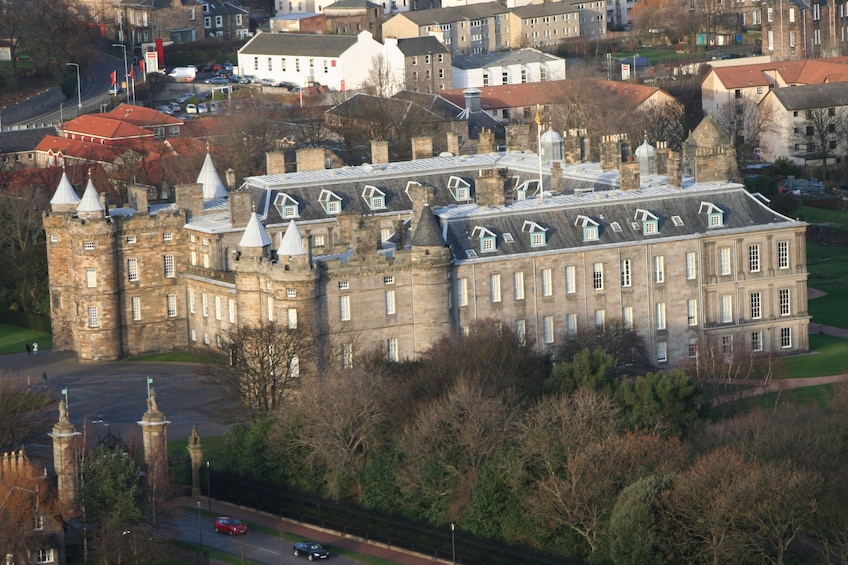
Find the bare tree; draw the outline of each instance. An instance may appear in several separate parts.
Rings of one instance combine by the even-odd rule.
[[[20,308],[27,312],[46,311],[48,291],[46,281],[47,266],[46,245],[41,219],[42,213],[46,207],[48,200],[46,191],[35,189],[26,196],[19,196],[8,193],[0,193],[0,246],[5,267],[0,274],[0,284],[14,290],[14,294]]]
[[[9,555],[26,558],[29,553],[28,541],[32,536],[36,517],[49,519],[58,514],[58,506],[54,491],[50,487],[49,481],[45,480],[44,470],[38,465],[25,461],[16,470],[4,469],[0,474],[0,520],[4,524],[0,531],[0,551],[5,556]]]
[[[364,92],[379,97],[390,97],[398,91],[402,89],[404,85],[403,77],[399,76],[397,70],[393,68],[390,60],[381,53],[376,55],[372,58],[365,83],[363,87]]]
[[[760,104],[752,97],[746,96],[718,106],[714,115],[716,122],[733,143],[736,150],[737,165],[740,171],[755,154],[757,150],[765,149],[764,140],[769,133],[774,132],[777,128],[776,112],[770,104]]]
[[[46,408],[50,402],[49,397],[44,393],[29,386],[22,377],[16,377],[4,372],[0,374],[0,451],[9,451],[20,448],[24,444],[45,432],[47,425],[47,419]]]
[[[828,178],[828,160],[844,153],[846,135],[848,135],[848,109],[832,107],[830,108],[817,108],[806,110],[805,119],[801,124],[793,129],[793,140],[795,145],[800,147],[806,160],[821,160],[824,178]]]
[[[280,406],[309,370],[308,360],[312,359],[314,341],[311,332],[302,325],[294,329],[271,322],[255,325],[242,326],[230,331],[222,347],[228,354],[224,363],[207,365],[206,370],[212,382],[223,386],[233,398],[239,398],[251,421],[255,421],[267,415]]]

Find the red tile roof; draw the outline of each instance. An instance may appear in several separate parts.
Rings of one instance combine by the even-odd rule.
[[[121,142],[127,140],[155,136],[152,131],[116,119],[105,117],[105,114],[87,114],[74,119],[65,124],[64,133],[66,137],[101,140],[115,142]]]
[[[822,84],[826,82],[839,82],[848,81],[848,57],[836,57],[827,59],[802,60],[775,62],[713,68],[711,72],[716,76],[727,89],[733,89],[757,86],[767,86],[771,83],[767,78],[767,73],[779,75],[786,84]]]
[[[483,87],[478,89],[481,93],[481,107],[485,110],[532,106],[549,104],[565,97],[577,84],[584,85],[588,82],[594,83],[599,88],[605,88],[624,100],[632,108],[636,108],[655,95],[665,98],[673,98],[659,88],[637,84],[588,78],[586,79],[553,81]],[[465,107],[464,89],[452,89],[439,92],[442,96],[460,107]]]
[[[182,125],[183,121],[170,115],[149,108],[125,104],[121,104],[109,112],[99,115],[103,117],[114,119],[134,125],[143,128]]]
[[[119,156],[122,150],[115,146],[89,142],[49,135],[44,137],[40,143],[35,147],[36,152],[50,153],[54,155],[61,153],[66,156],[71,157],[104,163],[110,163]]]

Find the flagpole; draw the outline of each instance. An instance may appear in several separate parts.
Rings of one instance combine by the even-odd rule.
[[[535,121],[537,125],[537,150],[538,154],[539,176],[539,185],[540,201],[543,202],[544,200],[543,176],[542,161],[541,132],[541,120],[539,106],[537,104],[537,111],[535,117]]]

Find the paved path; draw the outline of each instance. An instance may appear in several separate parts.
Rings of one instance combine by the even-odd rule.
[[[333,547],[380,558],[399,565],[443,565],[451,562],[435,558],[346,535],[330,530],[312,526],[296,521],[285,519],[264,512],[212,499],[213,510],[220,515],[236,516],[249,524],[256,524],[272,530],[282,530],[286,533],[329,545]],[[183,508],[193,509],[196,503],[193,497],[180,497],[168,502],[171,509],[176,512]],[[212,565],[224,565],[221,561],[209,560]],[[287,543],[286,548],[291,546]]]

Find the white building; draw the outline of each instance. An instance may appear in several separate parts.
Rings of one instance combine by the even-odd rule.
[[[566,79],[566,60],[530,47],[518,50],[486,53],[473,55],[455,56],[452,62],[452,89],[460,88],[494,86],[561,80]]]
[[[278,33],[259,33],[238,50],[238,64],[242,73],[279,82],[287,82],[303,86],[313,82],[328,86],[332,90],[339,91],[358,88],[366,81],[374,57],[383,52],[383,45],[374,39],[370,32],[362,31],[356,36],[325,35]]]

